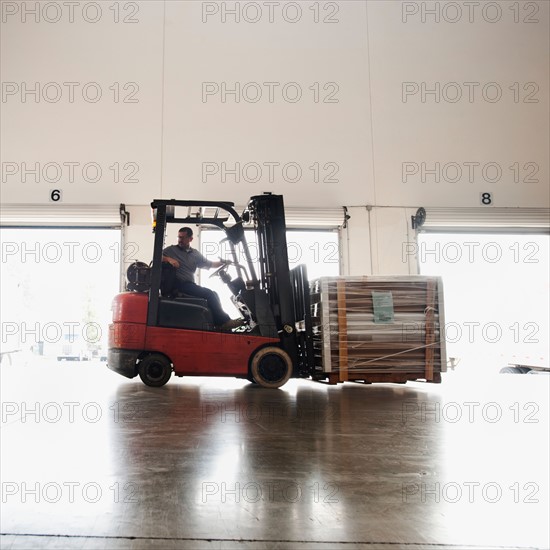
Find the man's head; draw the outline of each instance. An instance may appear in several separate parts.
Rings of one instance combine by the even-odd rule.
[[[193,232],[191,228],[187,227],[181,227],[178,232],[178,247],[185,249],[189,248],[190,244],[193,239]]]

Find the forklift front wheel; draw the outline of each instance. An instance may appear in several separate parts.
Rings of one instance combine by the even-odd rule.
[[[278,388],[285,384],[289,379],[292,373],[292,361],[286,352],[280,348],[272,346],[262,348],[255,353],[251,362],[251,374],[255,382],[264,387],[269,388]]]
[[[146,385],[153,387],[160,387],[166,384],[170,379],[172,372],[171,364],[167,357],[157,353],[148,355],[140,361],[138,368],[138,372],[141,379]]]

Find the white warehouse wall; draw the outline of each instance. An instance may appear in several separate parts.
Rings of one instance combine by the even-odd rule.
[[[0,139],[2,203],[49,203],[52,189],[61,189],[64,204],[126,204],[129,209],[145,207],[154,198],[191,198],[229,200],[242,205],[250,195],[270,190],[284,195],[287,206],[350,206],[347,273],[410,273],[417,267],[401,260],[402,243],[410,240],[410,213],[420,206],[480,206],[480,192],[492,192],[495,207],[539,207],[549,202],[549,3],[544,1],[415,2],[382,0],[325,2],[234,2],[168,1],[48,3],[2,0],[0,32],[2,89]],[[127,239],[149,232],[148,222],[128,228]]]
[[[368,1],[369,44],[374,146],[375,199],[377,205],[406,206],[480,206],[480,192],[493,192],[495,205],[506,207],[547,205],[549,196],[549,2],[402,2]]]

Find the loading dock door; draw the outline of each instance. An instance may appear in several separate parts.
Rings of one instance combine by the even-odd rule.
[[[460,358],[461,363],[457,370],[478,373],[497,373],[510,362],[549,366],[549,258],[548,209],[502,209],[494,212],[469,209],[427,209],[426,223],[418,237],[418,260],[420,273],[424,275],[441,275],[444,281],[446,312],[446,334],[448,357]]]
[[[28,364],[40,361],[77,360],[99,360],[104,359],[111,300],[120,289],[121,249],[122,232],[118,207],[108,220],[99,216],[94,227],[88,226],[91,221],[60,216],[50,219],[36,215],[31,219],[7,215],[2,217],[3,226],[0,230],[1,261],[0,296],[1,339],[0,348],[7,364]],[[87,226],[73,227],[53,227],[53,223],[83,223]]]

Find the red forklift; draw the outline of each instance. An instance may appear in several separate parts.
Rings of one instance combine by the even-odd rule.
[[[147,386],[160,387],[167,383],[173,372],[177,376],[227,376],[241,378],[268,388],[279,388],[292,377],[310,377],[314,369],[314,355],[307,269],[303,265],[289,270],[283,196],[266,193],[252,198],[240,216],[231,202],[175,200],[156,200],[152,202],[154,242],[153,257],[150,265],[138,262],[129,266],[127,291],[117,295],[113,301],[113,321],[109,328],[108,368],[131,379],[137,375]],[[170,265],[162,261],[166,230],[169,223],[218,227],[226,233],[223,242],[228,242],[231,260],[214,272],[227,285],[244,320],[242,327],[227,333],[215,326],[205,300],[174,293],[167,282],[173,277]],[[246,238],[245,226],[254,230],[257,238],[259,275],[256,270]],[[236,271],[236,277],[229,274],[230,266]],[[239,263],[239,258],[244,258],[245,266]]]

